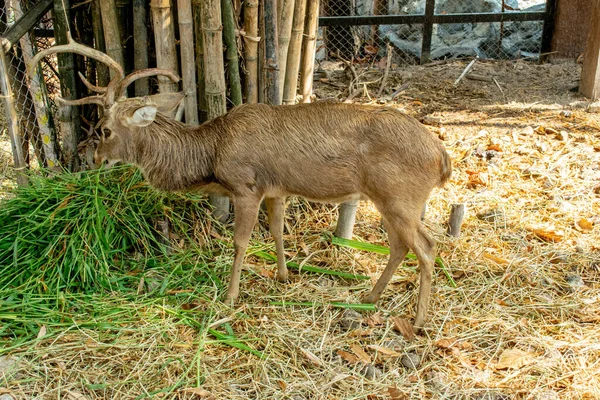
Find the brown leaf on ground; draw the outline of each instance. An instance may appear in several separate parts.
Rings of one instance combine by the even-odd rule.
[[[301,351],[306,358],[313,364],[317,366],[323,366],[323,361],[313,353],[308,350],[307,350],[300,348]]]
[[[360,360],[361,361],[366,364],[371,364],[372,361],[370,356],[365,352],[361,346],[357,344],[354,344],[350,346],[350,347],[352,351]]]
[[[528,228],[532,233],[540,239],[547,242],[560,242],[564,239],[564,235],[560,232],[557,232],[553,230],[536,228]]]
[[[485,252],[483,254],[483,258],[490,260],[496,263],[501,265],[505,265],[509,263],[507,260],[489,253]]]
[[[397,357],[401,356],[401,354],[391,349],[376,345],[368,345],[367,347],[388,356]]]
[[[193,394],[201,398],[211,400],[215,400],[215,396],[213,395],[209,392],[201,388],[197,387],[198,388],[190,388],[182,389],[180,392]]]
[[[278,380],[276,381],[279,387],[282,391],[285,391],[287,388],[287,384],[282,380]]]
[[[274,273],[272,270],[268,270],[264,268],[261,268],[259,271],[259,275],[265,277],[265,278],[274,279]]]
[[[449,349],[457,344],[458,340],[458,338],[443,338],[445,339],[440,339],[435,342],[435,346],[442,349]]]
[[[486,150],[490,151],[491,150],[499,152],[502,152],[502,148],[497,144],[492,144],[488,146]]]
[[[582,218],[575,222],[575,226],[578,230],[583,231],[590,231],[593,229],[594,223],[590,221],[585,218]]]
[[[388,388],[388,392],[390,396],[391,400],[403,400],[407,398],[407,396],[403,393],[395,386],[394,387],[390,387]]]
[[[401,334],[408,341],[413,340],[415,336],[414,334],[413,327],[411,323],[405,319],[398,317],[392,317],[391,319],[393,323],[393,329],[397,332]]]
[[[337,353],[340,357],[351,364],[355,364],[359,362],[360,360],[357,356],[351,353],[347,352],[343,350],[338,350]]]
[[[497,370],[506,369],[517,369],[535,362],[533,354],[523,351],[519,349],[514,348],[504,350],[500,356],[499,361],[495,366]]]
[[[376,313],[367,318],[366,323],[371,327],[380,326],[385,324],[385,321],[379,312]]]

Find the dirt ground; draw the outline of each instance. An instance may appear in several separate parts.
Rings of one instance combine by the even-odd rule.
[[[335,225],[336,208],[290,198],[286,222],[286,249],[291,260],[372,277],[370,281],[355,281],[292,271],[290,284],[279,284],[271,279],[276,266],[256,257],[248,257],[242,280],[242,298],[234,311],[217,302],[197,305],[215,310],[208,323],[215,329],[228,322],[237,336],[266,356],[262,360],[245,350],[225,345],[206,332],[175,324],[165,305],[137,307],[134,300],[119,302],[134,321],[109,339],[102,331],[79,326],[29,348],[14,351],[12,365],[20,379],[9,390],[16,398],[142,398],[146,397],[226,399],[538,399],[600,399],[600,115],[588,112],[588,103],[572,90],[578,83],[581,66],[572,61],[539,65],[521,61],[476,63],[470,72],[487,80],[463,79],[453,86],[468,62],[457,61],[425,67],[391,67],[383,92],[378,96],[385,65],[367,69],[354,66],[356,76],[341,62],[325,62],[319,69],[314,93],[319,100],[354,101],[393,105],[420,119],[442,139],[453,160],[454,172],[450,183],[431,196],[425,220],[452,279],[436,268],[430,312],[424,332],[412,338],[402,326],[414,317],[418,284],[413,262],[398,271],[375,311],[349,311],[329,306],[273,305],[272,301],[327,303],[334,301],[358,304],[385,266],[386,256],[332,246],[322,235]],[[371,203],[360,204],[354,239],[387,246],[385,233]],[[446,236],[446,225],[451,204],[465,203],[467,212],[459,239]],[[264,227],[255,230],[254,240],[273,245]],[[185,381],[174,393],[166,395],[159,389]],[[233,251],[220,256],[232,259]],[[404,87],[392,100],[391,94]]]

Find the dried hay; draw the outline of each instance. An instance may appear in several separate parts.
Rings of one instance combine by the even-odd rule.
[[[434,112],[442,124],[431,129],[442,137],[454,161],[454,177],[445,189],[435,192],[429,203],[426,224],[439,244],[439,251],[458,286],[454,289],[438,269],[425,333],[410,340],[402,336],[402,321],[414,317],[419,277],[405,268],[399,269],[376,311],[358,313],[326,306],[273,306],[272,301],[305,301],[322,304],[334,301],[354,303],[371,288],[371,282],[343,280],[324,275],[291,272],[291,282],[283,285],[268,277],[277,268],[258,257],[248,257],[238,309],[232,310],[212,298],[217,292],[207,290],[200,301],[190,293],[178,296],[100,299],[107,308],[121,311],[94,323],[88,314],[80,314],[83,325],[55,327],[37,342],[15,346],[1,353],[17,358],[7,371],[0,370],[0,384],[18,398],[105,398],[322,399],[362,398],[367,399],[600,399],[600,253],[600,188],[598,117],[568,105],[577,100],[568,91],[580,72],[576,64],[531,65],[522,62],[476,64],[473,72],[494,76],[503,88],[503,95],[494,84],[464,79],[456,89],[451,85],[466,63],[456,63],[425,68],[415,67],[390,73],[390,93],[401,83],[411,82],[397,104],[419,118]],[[322,235],[335,224],[336,208],[292,198],[286,219],[286,247],[289,259],[376,278],[387,257],[333,246]],[[355,237],[371,243],[386,244],[385,233],[371,204],[360,205]],[[460,239],[447,238],[444,226],[451,203],[466,203],[468,212]],[[343,98],[349,94],[329,83],[347,82],[344,73],[336,72],[315,90],[319,96]],[[274,248],[261,215],[261,227],[255,231],[255,250]],[[262,353],[263,359],[206,332],[210,327]],[[216,262],[231,263],[233,251],[230,247]],[[194,292],[194,282],[180,290]],[[377,93],[378,84],[368,86],[370,93]]]

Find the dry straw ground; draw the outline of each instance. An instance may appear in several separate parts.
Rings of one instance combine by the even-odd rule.
[[[0,361],[0,386],[17,398],[111,399],[158,398],[266,399],[600,399],[600,118],[581,107],[586,104],[569,90],[577,85],[580,69],[576,63],[538,65],[518,62],[477,63],[472,72],[496,79],[502,90],[493,82],[464,79],[455,89],[453,83],[467,63],[462,62],[389,71],[388,94],[407,82],[409,87],[389,103],[433,124],[430,129],[441,136],[454,161],[454,175],[447,187],[432,194],[425,223],[438,242],[439,252],[457,285],[453,287],[441,270],[436,270],[431,309],[424,334],[411,338],[402,328],[403,320],[413,318],[418,284],[417,275],[408,268],[400,268],[375,311],[350,311],[325,305],[332,301],[355,303],[371,288],[371,281],[349,281],[325,275],[293,272],[290,284],[278,284],[271,279],[275,266],[257,257],[248,258],[239,305],[234,311],[215,301],[187,302],[176,307],[161,300],[138,302],[116,296],[109,306],[115,317],[104,315],[97,325],[69,326],[36,343],[14,348]],[[336,208],[291,198],[286,221],[286,247],[291,260],[377,278],[387,257],[334,246],[322,235],[335,225]],[[348,76],[341,64],[323,65],[324,72],[315,92],[320,98],[347,98]],[[371,204],[362,203],[354,238],[386,246],[386,235]],[[460,239],[445,236],[449,206],[454,203],[466,203],[468,211]],[[220,332],[228,332],[265,357],[231,346],[206,331],[208,325]],[[377,93],[382,70],[357,70],[359,82],[367,82],[370,95]],[[263,224],[255,230],[255,242],[273,244]],[[273,305],[272,302],[313,302],[315,306]],[[228,264],[234,255],[231,246],[219,256]],[[193,318],[198,309],[197,328],[181,319]],[[204,296],[209,299],[217,293],[208,289]],[[193,281],[182,292],[196,290]],[[361,96],[354,101],[378,101]]]

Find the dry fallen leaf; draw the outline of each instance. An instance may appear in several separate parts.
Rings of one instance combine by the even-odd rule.
[[[505,301],[501,299],[495,298],[494,300],[498,305],[505,306],[509,306],[509,304],[505,302]]]
[[[515,348],[504,350],[500,356],[499,361],[496,365],[496,369],[518,369],[524,366],[535,362],[533,354]]]
[[[483,254],[483,258],[490,260],[496,263],[501,265],[505,265],[509,263],[507,260],[489,253],[485,252]]]
[[[359,362],[360,360],[357,356],[351,353],[347,352],[343,350],[338,350],[337,353],[340,357],[351,364],[355,364]]]
[[[458,342],[458,338],[446,338],[444,339],[440,339],[435,342],[435,346],[442,349],[449,349],[453,346]]]
[[[502,148],[497,144],[490,144],[487,148],[486,150],[488,151],[493,150],[493,151],[502,152]]]
[[[365,329],[367,330],[359,329],[355,329],[350,332],[349,336],[354,337],[361,337],[373,335],[374,329],[370,328],[372,329]]]
[[[308,350],[307,350],[300,348],[301,351],[306,358],[312,363],[317,366],[323,366],[323,361],[313,353]]]
[[[287,389],[287,384],[282,380],[277,380],[277,383],[281,390],[284,391]]]
[[[393,323],[393,329],[401,334],[407,341],[411,341],[415,337],[412,324],[405,319],[397,317],[392,317],[391,319]]]
[[[585,218],[582,218],[575,222],[575,226],[578,230],[583,231],[591,231],[593,228],[594,224],[590,221]]]
[[[402,400],[406,398],[406,397],[395,385],[394,387],[390,387],[388,388],[388,392],[390,396],[391,400]]]
[[[89,398],[84,395],[76,391],[70,390],[66,390],[64,391],[68,394],[68,398],[74,400],[86,400]]]
[[[372,361],[370,356],[365,352],[361,346],[357,344],[354,344],[350,346],[350,347],[352,351],[355,355],[359,357],[360,361],[361,361],[366,364],[371,364]]]
[[[368,347],[381,353],[388,356],[398,357],[402,355],[401,354],[391,349],[376,345],[369,345],[366,347]]]
[[[563,240],[564,239],[564,235],[560,232],[554,231],[554,230],[534,228],[529,228],[531,232],[535,235],[540,239],[547,242],[559,242]]]
[[[367,318],[366,322],[370,327],[374,327],[380,325],[384,325],[385,321],[382,316],[380,312],[378,312]]]
[[[259,275],[265,277],[265,278],[274,279],[274,273],[272,270],[268,270],[264,268],[261,268],[259,271]]]
[[[39,339],[45,336],[47,332],[47,329],[45,325],[42,325],[42,326],[39,331],[37,337]]]

